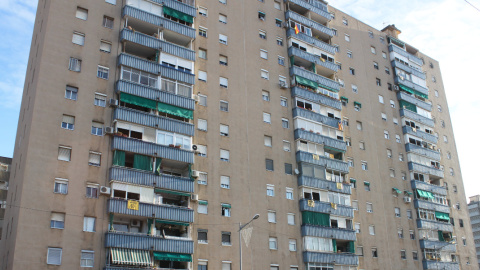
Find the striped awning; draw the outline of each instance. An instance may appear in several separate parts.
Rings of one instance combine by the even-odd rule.
[[[118,248],[110,248],[111,255],[111,259],[112,263],[117,264],[122,264],[140,266],[153,266],[150,256],[149,251],[143,250],[138,250]]]

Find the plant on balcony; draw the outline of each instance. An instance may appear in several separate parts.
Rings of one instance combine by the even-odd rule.
[[[175,145],[173,144],[169,144],[169,147],[175,147]]]

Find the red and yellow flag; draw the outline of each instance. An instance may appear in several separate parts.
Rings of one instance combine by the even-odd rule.
[[[298,34],[300,32],[297,24],[295,24],[295,29],[294,27],[295,31],[295,34]]]

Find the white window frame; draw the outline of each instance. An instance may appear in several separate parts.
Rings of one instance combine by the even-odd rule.
[[[221,177],[220,175],[220,184],[221,188],[228,189],[230,189],[230,178],[231,177],[222,175]]]

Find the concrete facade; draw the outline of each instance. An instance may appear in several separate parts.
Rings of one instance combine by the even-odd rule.
[[[480,195],[476,195],[469,198],[469,202],[468,207],[470,217],[471,225],[473,236],[473,240],[474,240],[477,258],[478,260],[480,257],[480,248],[479,244],[480,240],[479,238],[480,232],[480,224],[479,226],[478,221],[480,218]]]

